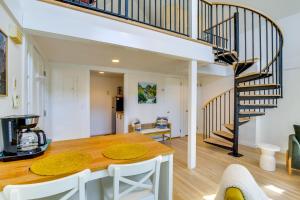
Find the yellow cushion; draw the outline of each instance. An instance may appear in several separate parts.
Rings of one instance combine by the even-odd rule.
[[[225,196],[224,200],[245,200],[243,194],[240,189],[233,187],[229,187],[231,188],[227,188],[225,195]]]

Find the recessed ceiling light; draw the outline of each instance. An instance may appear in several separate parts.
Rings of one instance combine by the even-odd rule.
[[[100,71],[99,74],[104,74],[106,72]]]
[[[118,63],[121,62],[117,59],[112,59],[112,62],[114,63]]]

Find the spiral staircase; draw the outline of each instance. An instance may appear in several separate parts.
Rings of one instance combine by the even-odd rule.
[[[239,143],[239,127],[256,117],[265,115],[267,109],[277,108],[278,99],[283,97],[282,76],[282,58],[283,36],[281,31],[277,24],[270,18],[264,14],[253,9],[240,5],[224,3],[211,3],[203,0],[199,0],[198,9],[198,24],[199,28],[198,39],[203,40],[212,44],[214,49],[215,61],[232,68],[234,73],[234,84],[232,89],[226,91],[207,102],[203,107],[203,134],[204,142],[229,150],[231,155],[237,157],[241,156],[238,151]]]

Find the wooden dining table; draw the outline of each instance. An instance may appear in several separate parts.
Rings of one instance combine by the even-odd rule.
[[[89,154],[92,158],[92,162],[88,166],[92,173],[89,179],[90,184],[95,183],[108,176],[107,169],[110,164],[127,164],[150,159],[162,154],[163,160],[161,168],[159,200],[172,200],[173,182],[173,155],[174,151],[172,148],[158,142],[146,136],[132,133],[133,134],[120,134],[104,136],[99,136],[88,138],[60,141],[54,142],[50,144],[44,155],[31,159],[7,162],[0,162],[0,190],[1,192],[6,185],[27,184],[36,183],[54,180],[69,175],[69,174],[57,176],[40,176],[35,174],[30,171],[30,167],[34,161],[47,157],[47,156],[70,151],[78,151]],[[144,156],[131,160],[114,160],[104,157],[102,153],[104,149],[114,144],[121,144],[124,143],[137,143],[142,144],[149,148],[149,150]],[[88,194],[100,196],[99,191],[88,191]],[[95,186],[91,186],[91,188],[96,188]]]

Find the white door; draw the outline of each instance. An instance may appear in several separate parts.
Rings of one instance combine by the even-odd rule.
[[[40,117],[38,127],[42,129],[46,128],[45,127],[46,107],[46,94],[47,96],[46,85],[47,81],[44,63],[42,58],[35,48],[29,48],[27,56],[28,60],[27,73],[27,112],[28,114],[32,114],[39,115]]]
[[[168,78],[166,79],[165,96],[166,114],[169,120],[169,121],[172,125],[172,137],[180,137],[181,135],[181,108],[181,81],[179,78]]]
[[[187,80],[182,80],[181,95],[181,129],[181,137],[187,136],[188,134],[188,85]]]
[[[50,76],[50,89],[51,105],[50,109],[51,117],[50,124],[51,122],[51,128],[52,138],[54,141],[61,140],[75,139],[89,137],[90,135],[90,114],[89,79],[89,72],[84,69],[84,68],[72,66],[56,65],[57,64],[49,66]]]

